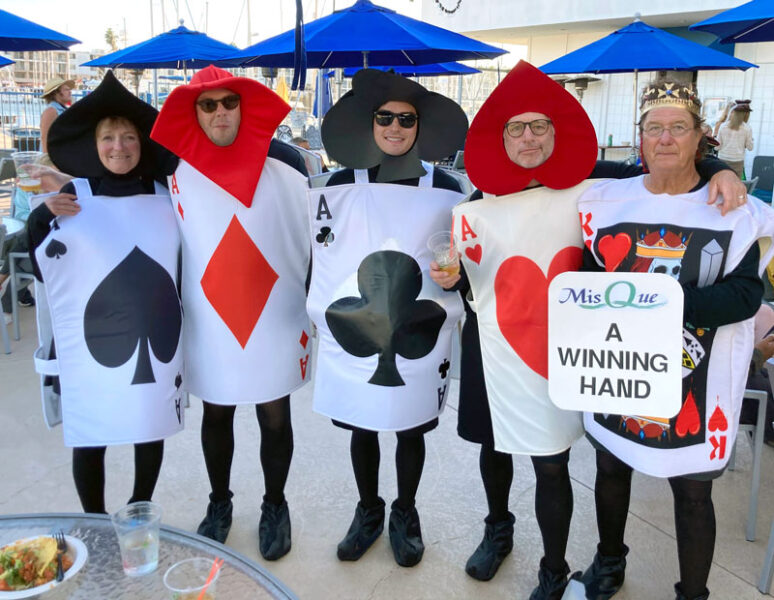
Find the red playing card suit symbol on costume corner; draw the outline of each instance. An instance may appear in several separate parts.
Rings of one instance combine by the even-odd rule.
[[[548,333],[547,329],[548,311],[548,286],[555,276],[563,272],[577,270],[581,264],[582,250],[576,247],[565,247],[556,254],[552,260],[546,277],[541,269],[531,259],[521,256],[516,256],[506,259],[499,268],[495,280],[496,313],[498,325],[502,334],[519,357],[534,371],[547,379],[548,359]]]
[[[598,244],[599,251],[605,261],[605,268],[607,272],[615,271],[626,256],[631,248],[632,243],[629,235],[625,233],[619,233],[614,236],[608,234],[601,238]]]
[[[708,423],[708,427],[709,431],[714,432],[718,430],[722,431],[726,431],[728,428],[728,423],[725,415],[717,404],[710,418]]]
[[[675,426],[675,431],[679,437],[684,437],[689,433],[694,436],[699,432],[701,425],[698,411],[692,391],[689,392],[677,418]]]
[[[274,286],[279,277],[257,247],[238,220],[236,216],[234,216],[211,258],[201,280],[201,284],[205,295],[215,310],[244,349],[257,323]]]
[[[299,342],[302,346],[305,349],[307,345],[309,337],[305,331],[302,331],[302,334],[299,340]]]
[[[480,244],[476,244],[475,246],[466,248],[465,253],[469,259],[479,265],[482,257],[482,248]]]
[[[184,219],[184,211],[182,206],[180,202],[178,201],[177,205],[177,209],[182,219]]]

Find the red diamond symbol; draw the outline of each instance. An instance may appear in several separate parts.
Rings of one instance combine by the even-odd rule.
[[[299,342],[305,350],[308,342],[308,336],[307,334],[304,330],[300,339]]]
[[[201,285],[205,295],[213,307],[244,349],[265,306],[274,285],[279,277],[242,226],[236,216],[234,216],[211,258],[201,280]]]
[[[177,207],[178,211],[182,219],[183,218],[184,220],[184,211],[182,206],[180,202],[178,200]]]

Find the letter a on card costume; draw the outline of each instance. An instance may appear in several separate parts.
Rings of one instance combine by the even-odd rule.
[[[591,173],[596,157],[596,135],[584,110],[568,92],[528,63],[520,62],[503,80],[482,107],[471,125],[466,143],[465,162],[471,181],[485,194],[482,200],[459,205],[454,212],[454,229],[474,300],[470,305],[477,313],[487,394],[490,404],[496,449],[503,452],[536,455],[552,455],[567,449],[582,433],[580,412],[560,410],[549,401],[547,385],[547,295],[549,282],[558,274],[580,266],[582,242],[576,207],[577,197],[591,184],[583,181]],[[503,130],[510,117],[527,112],[538,112],[547,115],[556,131],[554,151],[545,162],[529,170],[512,162],[504,149]],[[533,179],[542,184],[525,189]]]
[[[236,77],[211,65],[196,74],[189,85],[176,88],[167,99],[151,137],[178,155],[182,160],[169,185],[183,243],[183,304],[186,318],[184,332],[188,390],[212,403],[229,405],[270,401],[296,390],[309,376],[309,327],[304,305],[304,283],[308,267],[309,253],[305,200],[306,178],[291,166],[268,155],[272,135],[290,107],[268,88],[250,79]],[[240,96],[241,121],[236,139],[228,146],[215,146],[196,121],[195,102],[201,92],[224,88]]]

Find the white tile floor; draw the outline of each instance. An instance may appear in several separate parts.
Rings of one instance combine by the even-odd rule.
[[[273,564],[262,561],[257,551],[257,526],[263,485],[258,458],[258,430],[253,411],[246,407],[237,411],[236,450],[232,476],[235,509],[233,529],[227,543],[267,567],[303,599],[525,599],[536,583],[537,564],[543,552],[533,513],[534,479],[528,459],[517,456],[510,508],[516,516],[515,548],[493,580],[482,584],[466,576],[463,565],[480,540],[486,508],[477,465],[477,447],[456,437],[456,386],[440,426],[427,436],[427,461],[417,500],[427,552],[419,566],[407,570],[394,564],[386,533],[358,563],[340,563],[335,556],[335,547],[349,525],[357,498],[348,455],[348,434],[311,410],[311,390],[308,386],[293,396],[295,453],[286,492],[291,509],[293,548],[287,556]],[[80,510],[71,479],[70,451],[62,445],[60,430],[48,431],[42,422],[38,389],[31,358],[35,343],[33,309],[22,309],[22,340],[13,342],[13,354],[0,354],[0,466],[0,513],[8,513]],[[765,446],[757,540],[751,543],[744,540],[751,460],[748,444],[738,444],[737,471],[726,473],[715,485],[714,497],[718,520],[717,546],[709,584],[714,600],[740,600],[761,598],[756,586],[774,511],[774,449]],[[671,495],[665,481],[636,475],[627,533],[630,552],[626,584],[615,600],[673,599],[672,585],[678,578]],[[167,441],[164,465],[154,499],[165,508],[164,522],[193,531],[204,514],[209,489],[199,445],[200,402],[194,399],[187,413],[187,430]],[[594,471],[593,452],[584,440],[574,447],[570,465],[575,495],[575,509],[567,556],[572,569],[582,569],[592,560],[596,539],[593,492]],[[133,473],[131,448],[118,446],[107,451],[107,510],[115,510],[130,497]],[[381,494],[388,503],[395,497],[394,436],[383,434]]]

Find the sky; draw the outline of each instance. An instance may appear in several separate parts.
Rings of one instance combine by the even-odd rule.
[[[107,47],[104,38],[106,29],[111,28],[121,37],[126,30],[126,45],[121,38],[119,48],[151,38],[151,8],[153,16],[153,35],[177,27],[176,16],[178,12],[186,27],[206,32],[212,37],[226,43],[233,43],[242,48],[248,46],[248,35],[246,2],[250,2],[250,19],[253,44],[294,27],[295,21],[295,0],[1,0],[0,5],[2,9],[80,40],[84,43],[71,49],[86,51]],[[331,14],[334,4],[337,10],[353,4],[355,0],[303,0],[305,22],[312,20],[316,6],[318,16]],[[420,0],[376,0],[377,4],[391,8],[409,16],[419,18]]]

